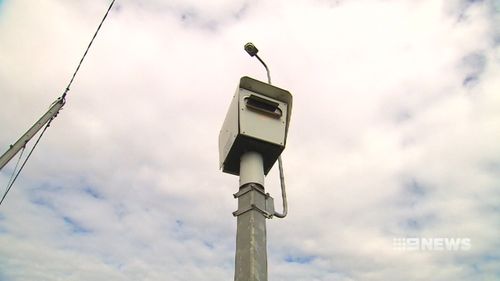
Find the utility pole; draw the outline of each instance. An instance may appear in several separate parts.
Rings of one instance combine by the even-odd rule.
[[[65,98],[60,97],[53,103],[49,109],[33,126],[12,145],[9,148],[0,158],[0,170],[32,139],[34,135],[48,123],[55,118],[65,103]]]
[[[257,56],[266,69],[268,77],[268,84],[248,77],[242,77],[230,106],[219,136],[220,165],[224,172],[239,176],[239,190],[234,196],[238,201],[238,210],[232,213],[237,218],[236,254],[235,259],[235,281],[268,281],[267,258],[266,221],[274,216],[282,218],[286,216],[287,207],[283,174],[280,155],[285,147],[292,106],[292,95],[287,91],[270,85],[270,73],[264,62]],[[278,159],[280,163],[280,175],[283,199],[283,214],[274,211],[274,199],[265,190],[265,177]],[[244,48],[251,56],[255,56],[258,51],[253,44],[249,43]]]

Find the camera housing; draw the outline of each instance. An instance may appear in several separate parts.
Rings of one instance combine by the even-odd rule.
[[[236,175],[239,175],[240,165],[240,159],[243,154],[248,151],[254,151],[262,154],[264,165],[264,174],[267,175],[281,153],[285,148],[292,107],[292,95],[288,91],[254,79],[246,76],[241,78],[238,86],[232,100],[221,130],[219,136],[219,155],[220,167],[224,172]]]

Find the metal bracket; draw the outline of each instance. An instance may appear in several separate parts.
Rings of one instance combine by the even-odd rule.
[[[235,217],[243,214],[252,210],[255,210],[259,212],[267,218],[270,219],[272,218],[275,212],[274,209],[274,200],[269,193],[265,193],[259,185],[255,184],[250,184],[240,189],[237,193],[233,194],[234,198],[238,198],[246,194],[251,191],[258,191],[261,195],[265,196],[265,210],[259,207],[255,204],[250,204],[250,207],[242,210],[238,210],[232,213]]]
[[[259,212],[267,218],[272,218],[273,215],[265,210],[263,210],[255,205],[256,204],[250,204],[252,205],[248,208],[244,210],[238,210],[234,212],[233,211],[233,216],[238,216],[243,214],[249,211],[254,210],[258,211]]]
[[[237,193],[233,194],[234,198],[237,198],[253,190],[257,191],[258,192],[267,197],[270,195],[264,192],[262,187],[260,187],[260,185],[251,183],[253,184],[249,184],[239,190]]]

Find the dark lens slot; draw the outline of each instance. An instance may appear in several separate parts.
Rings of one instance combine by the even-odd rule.
[[[247,107],[257,111],[271,115],[274,117],[281,117],[282,113],[280,109],[279,108],[279,104],[275,102],[258,96],[252,95],[251,95],[245,99]]]

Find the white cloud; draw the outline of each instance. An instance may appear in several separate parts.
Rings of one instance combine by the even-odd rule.
[[[493,280],[499,276],[498,174],[500,130],[499,100],[498,16],[494,1],[270,1],[218,1],[203,3],[196,1],[117,1],[68,94],[68,104],[52,124],[14,188],[0,208],[0,280],[215,280],[233,278],[236,222],[231,213],[237,206],[231,194],[237,190],[237,178],[218,172],[217,136],[239,76],[247,75],[265,80],[264,68],[243,51],[243,44],[253,40],[271,69],[274,83],[294,93],[294,107],[288,145],[284,155],[290,210],[289,218],[268,220],[269,280]],[[63,90],[109,2],[52,0],[34,3],[30,1],[5,1],[0,7],[0,94],[0,145],[6,147],[25,131]],[[464,252],[397,252],[392,247],[393,237],[471,237],[472,250]],[[268,190],[280,205],[278,174],[273,170],[266,180]],[[11,166],[2,171],[1,180],[6,184]]]

